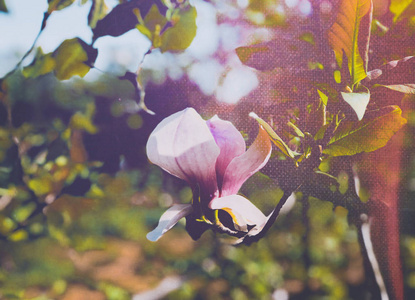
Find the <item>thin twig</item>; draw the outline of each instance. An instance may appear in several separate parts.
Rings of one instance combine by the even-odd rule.
[[[6,74],[3,78],[6,78],[12,74],[20,67],[24,60],[28,57],[35,47],[40,36],[46,26],[47,19],[49,18],[50,14],[47,12],[45,12],[43,18],[40,30],[37,35],[32,45],[29,49],[23,56],[13,69]]]
[[[372,295],[373,300],[374,299],[389,300],[389,298],[376,256],[373,249],[373,245],[371,239],[371,219],[365,214],[361,214],[360,218],[361,222],[359,229],[358,227],[359,237],[359,241],[361,245],[361,249],[362,253],[365,263],[366,273],[369,273],[374,280],[377,286],[377,288],[370,289],[377,295]],[[370,270],[367,269],[370,268]]]
[[[249,233],[244,237],[239,240],[235,245],[243,244],[248,245],[249,245],[265,236],[265,235],[271,227],[275,222],[283,206],[292,193],[293,191],[291,192],[285,192],[277,205],[272,212],[268,218],[268,219],[264,226],[259,233],[258,233],[254,235],[249,235]],[[299,189],[297,187],[295,190]]]

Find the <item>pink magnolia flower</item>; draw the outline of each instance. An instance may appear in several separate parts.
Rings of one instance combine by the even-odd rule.
[[[152,132],[147,143],[147,155],[150,161],[171,174],[188,182],[194,191],[200,191],[194,195],[193,204],[177,204],[168,209],[161,217],[157,228],[147,234],[147,238],[152,241],[156,241],[182,218],[193,214],[199,217],[194,220],[202,218],[209,225],[214,226],[221,222],[212,220],[213,210],[224,210],[231,216],[234,228],[240,232],[248,232],[248,226],[261,226],[266,222],[267,218],[260,210],[247,199],[237,194],[243,183],[266,164],[271,154],[271,145],[268,135],[260,126],[258,136],[247,151],[245,141],[240,133],[231,122],[221,120],[216,116],[205,122],[193,108],[187,108],[164,119]]]

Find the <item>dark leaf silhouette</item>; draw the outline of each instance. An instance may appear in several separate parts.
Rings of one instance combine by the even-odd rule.
[[[69,6],[76,1],[74,0],[48,0],[48,11],[47,11],[49,14],[53,12],[54,11],[63,9]]]
[[[0,12],[3,12],[8,13],[8,10],[5,4],[4,0],[0,0]]]
[[[148,12],[153,4],[156,4],[159,8],[160,12],[164,15],[166,11],[166,7],[162,4],[160,0],[154,0],[150,1],[146,0],[132,0],[134,1],[125,2],[118,5],[109,13],[102,19],[97,22],[96,26],[93,30],[93,42],[100,37],[109,35],[114,37],[119,36],[136,27],[138,20],[135,10],[141,14],[141,17],[144,17]]]
[[[290,37],[282,37],[275,40],[249,46],[237,47],[236,52],[241,62],[250,67],[263,71],[271,70],[277,68],[297,69],[300,68],[306,69],[308,62],[316,59],[316,56],[314,52],[314,47],[311,43]]]
[[[108,8],[105,4],[104,0],[93,0],[93,2],[90,11],[88,15],[88,23],[91,28],[95,28],[98,21],[102,19],[106,14]]]

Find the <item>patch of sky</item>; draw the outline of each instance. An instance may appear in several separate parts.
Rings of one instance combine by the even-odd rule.
[[[84,77],[91,82],[103,73],[99,70],[112,73],[116,76],[123,75],[126,70],[136,72],[139,67],[151,72],[152,79],[159,83],[163,83],[167,76],[174,80],[180,79],[187,72],[190,79],[197,84],[202,92],[207,95],[216,95],[217,99],[225,103],[235,103],[243,97],[249,94],[258,84],[258,80],[253,70],[244,66],[235,58],[234,49],[244,43],[240,27],[225,24],[217,25],[217,12],[234,16],[237,9],[226,4],[219,5],[219,9],[211,4],[201,0],[192,0],[191,3],[196,7],[198,14],[196,21],[197,25],[197,34],[189,48],[183,53],[179,54],[165,53],[155,50],[143,60],[144,55],[150,48],[151,44],[149,40],[136,30],[132,30],[118,37],[112,37],[108,36],[99,38],[94,45],[98,50],[98,56],[94,68]],[[7,28],[0,31],[0,58],[2,62],[0,66],[0,78],[6,74],[15,67],[24,54],[31,46],[40,30],[43,14],[47,9],[47,2],[43,0],[5,0],[10,14],[0,14],[0,28]],[[66,39],[79,37],[89,44],[92,40],[92,32],[87,23],[87,17],[91,6],[91,2],[82,5],[78,1],[61,11],[54,11],[48,21],[45,29],[38,40],[36,47],[41,47],[44,53],[52,52]],[[228,53],[226,59],[219,61],[215,56],[220,49]],[[107,6],[111,9],[119,2],[115,0],[105,0]],[[34,57],[34,53],[24,61],[23,65],[28,65]],[[239,1],[238,5],[246,6],[246,1]]]

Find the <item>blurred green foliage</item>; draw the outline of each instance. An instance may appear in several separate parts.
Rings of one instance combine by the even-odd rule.
[[[299,299],[305,295],[324,295],[328,299],[346,299],[351,296],[349,290],[358,288],[363,282],[363,272],[354,228],[348,227],[346,210],[336,209],[333,214],[332,204],[309,198],[309,209],[306,214],[311,226],[306,238],[304,218],[301,195],[290,212],[281,216],[267,237],[249,247],[235,247],[212,233],[205,233],[198,242],[192,241],[181,224],[156,243],[147,242],[145,235],[156,224],[161,213],[174,202],[190,202],[192,192],[183,183],[163,173],[158,167],[148,165],[145,156],[136,155],[142,166],[135,168],[122,168],[132,157],[121,155],[109,159],[95,160],[89,144],[92,138],[113,136],[111,128],[99,125],[101,118],[118,126],[116,134],[148,134],[151,129],[146,127],[147,115],[126,112],[123,99],[128,99],[133,91],[130,85],[121,86],[124,82],[104,77],[92,83],[75,80],[63,83],[48,75],[33,79],[25,79],[16,73],[6,82],[14,130],[10,130],[5,119],[2,124],[1,202],[4,206],[0,212],[1,256],[0,280],[2,297],[6,299],[82,299],[80,295],[88,295],[89,299],[129,299],[135,294],[154,288],[165,276],[181,276],[184,282],[180,288],[169,294],[168,299],[269,299],[274,290],[284,289]],[[281,190],[272,185],[269,178],[257,173],[241,191],[255,201],[262,210],[269,211],[282,195]],[[96,139],[101,154],[114,150]],[[113,170],[108,167],[111,159],[115,159],[118,167]],[[2,105],[3,115],[7,116],[7,109]],[[146,138],[138,147],[144,148]]]
[[[130,299],[135,295],[159,288],[164,279],[178,277],[181,281],[180,287],[162,297],[166,299],[273,299],[280,292],[287,291],[292,299],[363,299],[365,295],[365,277],[362,258],[355,228],[349,225],[347,211],[328,202],[298,193],[292,208],[281,215],[265,238],[250,246],[233,247],[231,240],[207,231],[196,243],[189,237],[182,222],[156,243],[149,242],[144,236],[156,225],[161,214],[174,202],[189,203],[193,194],[187,185],[148,163],[145,153],[145,143],[150,132],[164,116],[151,117],[137,108],[135,90],[131,83],[113,76],[102,75],[97,81],[89,82],[76,78],[62,83],[49,73],[54,71],[58,79],[69,79],[73,74],[83,75],[88,71],[91,47],[78,39],[66,40],[54,53],[43,54],[40,49],[32,64],[0,82],[0,299]],[[135,11],[134,26],[163,51],[178,51],[188,47],[196,32],[195,21],[196,13],[193,7],[161,13],[154,4],[145,15]],[[270,212],[281,197],[283,191],[266,176],[257,173],[240,190],[264,212]],[[245,10],[246,21],[256,26],[287,28],[286,15],[279,10],[278,1],[251,0]],[[184,80],[178,84],[169,82],[155,88],[146,90],[148,99],[164,108],[167,116],[188,103],[178,103],[174,95],[186,99],[189,84]],[[415,240],[413,227],[405,225],[401,241],[406,290],[409,297],[415,293]],[[407,211],[402,217],[403,224],[410,224],[415,206],[410,200],[414,197],[415,157],[412,142],[408,142],[408,157],[412,163],[406,167],[402,202]],[[97,29],[94,36],[116,35],[104,21],[104,30],[97,25],[106,11],[99,0],[91,8],[90,25]],[[336,178],[340,194],[346,194],[351,179],[345,172],[339,172]],[[49,12],[62,9],[74,1],[49,0]],[[410,127],[407,140],[414,141],[414,111],[407,113]],[[396,19],[405,17],[397,1],[393,1]],[[322,172],[329,172],[332,160],[324,160],[319,168]],[[160,35],[160,29],[167,21],[173,24]],[[301,39],[313,44],[313,35]],[[0,10],[6,10],[4,2],[0,0]]]

